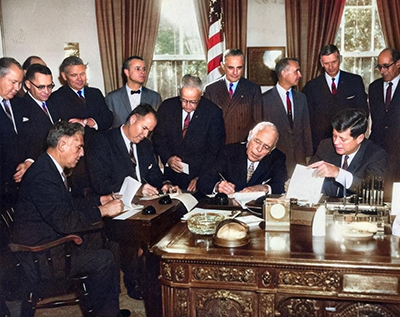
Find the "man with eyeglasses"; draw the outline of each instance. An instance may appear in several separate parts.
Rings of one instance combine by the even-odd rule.
[[[158,93],[143,86],[147,78],[147,69],[143,58],[139,56],[131,56],[124,61],[122,68],[122,72],[125,79],[126,83],[122,88],[110,92],[106,97],[106,102],[109,109],[113,112],[114,118],[113,127],[117,127],[124,123],[132,110],[140,104],[148,104],[157,110],[158,107],[161,103],[161,97]]]
[[[309,112],[313,146],[314,153],[316,151],[321,140],[332,136],[332,131],[330,121],[339,111],[348,108],[362,108],[368,115],[369,111],[367,101],[367,97],[361,76],[340,70],[341,56],[338,48],[334,44],[330,44],[323,47],[320,53],[320,63],[324,71],[324,73],[308,82],[305,86],[303,90],[307,98]]]
[[[209,194],[217,192],[229,195],[235,192],[250,192],[261,191],[267,194],[280,194],[284,192],[284,185],[288,177],[285,162],[285,155],[276,148],[279,136],[278,130],[274,124],[270,122],[260,122],[248,133],[247,143],[238,143],[226,145],[213,168],[207,174],[200,176],[198,183],[199,190],[205,194]]]
[[[165,100],[161,105],[158,111],[159,117],[159,121],[152,137],[156,152],[160,156],[161,160],[165,167],[164,173],[173,183],[179,185],[182,189],[194,192],[197,190],[197,181],[198,177],[208,171],[214,163],[220,150],[225,143],[225,128],[222,111],[217,105],[202,96],[202,83],[200,78],[188,74],[183,77],[180,89],[180,95],[176,97]]]
[[[388,161],[389,165],[387,174],[385,178],[385,192],[386,198],[390,198],[392,185],[393,181],[400,181],[400,168],[399,170],[400,160],[399,156],[400,150],[399,142],[400,134],[400,90],[399,86],[400,72],[400,52],[392,48],[386,48],[378,55],[378,64],[376,67],[379,71],[382,77],[371,83],[369,87],[369,99],[372,123],[370,139],[385,149],[388,155]]]

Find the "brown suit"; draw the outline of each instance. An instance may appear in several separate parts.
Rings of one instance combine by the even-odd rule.
[[[230,98],[226,83],[225,76],[205,86],[204,96],[222,108],[226,132],[226,144],[241,142],[246,140],[248,133],[256,124],[262,120],[262,98],[260,86],[242,77],[239,81],[232,99]]]

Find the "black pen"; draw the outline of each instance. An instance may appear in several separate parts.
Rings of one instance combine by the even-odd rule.
[[[142,177],[141,178],[143,183],[144,181],[144,184],[149,184],[150,185],[148,181]],[[160,190],[158,190],[159,195],[166,195]]]

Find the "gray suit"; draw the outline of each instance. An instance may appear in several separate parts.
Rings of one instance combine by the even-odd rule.
[[[306,165],[306,157],[311,157],[313,153],[309,115],[306,96],[302,93],[292,89],[294,108],[294,113],[293,130],[290,126],[287,114],[276,86],[263,94],[263,112],[265,121],[269,121],[275,124],[278,130],[280,136],[276,147],[286,155],[286,164],[289,177],[290,177],[294,170],[296,164]]]
[[[113,91],[109,93],[106,97],[106,102],[109,109],[113,112],[114,118],[113,123],[113,127],[118,127],[124,123],[132,110],[128,94],[127,95],[126,85],[125,85],[119,89]],[[157,110],[162,101],[160,95],[156,92],[145,87],[142,87],[141,98],[140,103],[145,103],[150,105]]]

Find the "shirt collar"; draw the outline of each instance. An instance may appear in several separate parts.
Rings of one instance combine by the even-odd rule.
[[[327,74],[329,73],[325,72],[325,78],[329,87],[331,87],[332,83],[332,77]],[[340,69],[339,71],[335,77],[334,76],[335,80],[336,87],[338,87],[340,78],[340,71],[341,73]]]
[[[130,147],[131,141],[128,139],[123,130],[123,126],[125,125],[121,125],[120,130],[121,134],[125,144],[128,151],[129,153],[130,151]],[[135,147],[135,144],[134,145]]]

